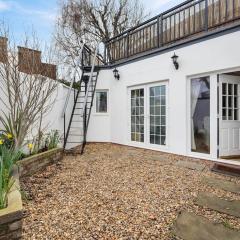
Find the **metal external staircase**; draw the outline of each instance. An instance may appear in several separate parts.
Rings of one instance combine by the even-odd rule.
[[[97,63],[98,50],[96,47],[94,55],[89,56],[87,63],[89,64],[85,65],[81,65],[82,73],[80,81],[80,86],[77,92],[74,97],[74,102],[69,122],[68,123],[67,128],[65,127],[66,121],[66,107],[70,97],[68,96],[66,100],[66,103],[64,107],[63,118],[64,116],[64,145],[63,143],[64,150],[76,153],[83,153],[86,142],[87,131],[90,119],[96,87],[99,71],[99,67]],[[90,50],[83,45],[82,50]],[[72,83],[69,91],[73,92],[72,91]],[[80,54],[83,56],[85,54]],[[84,61],[81,61],[83,64]]]

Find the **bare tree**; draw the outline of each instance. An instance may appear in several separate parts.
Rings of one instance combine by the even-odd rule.
[[[84,40],[89,45],[98,42],[104,42],[108,40],[112,37],[141,22],[148,16],[139,0],[66,0],[62,2],[61,12],[57,22],[57,29],[56,38],[58,45],[62,51],[63,57],[66,63],[70,64],[72,63],[72,59],[78,57],[78,53],[80,52],[81,41]]]
[[[33,128],[38,128],[37,125],[42,124],[42,117],[47,114],[52,107],[55,100],[54,93],[57,88],[57,83],[55,80],[45,77],[52,73],[46,72],[48,64],[42,64],[41,59],[41,52],[32,49],[39,49],[39,42],[36,36],[26,37],[24,43],[24,47],[17,47],[7,29],[4,24],[1,24],[0,29],[1,43],[0,54],[0,86],[1,92],[0,97],[0,101],[5,110],[6,111],[0,113],[0,119],[3,123],[14,136],[16,149],[23,146],[26,136],[31,132]]]

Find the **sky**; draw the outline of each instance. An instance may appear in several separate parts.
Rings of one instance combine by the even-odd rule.
[[[59,0],[0,0],[0,20],[3,20],[9,25],[11,33],[13,34],[16,42],[21,40],[26,32],[36,32],[38,37],[42,42],[47,43],[51,41],[53,35],[56,18],[59,10],[58,6]],[[142,0],[143,4],[145,5],[147,10],[151,12],[152,15],[156,15],[169,8],[174,6],[179,3],[183,2],[183,0]]]

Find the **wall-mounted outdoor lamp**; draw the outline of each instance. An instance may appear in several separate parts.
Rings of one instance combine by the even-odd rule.
[[[171,57],[176,70],[180,69],[179,68],[179,66],[178,59],[179,57],[174,53],[175,54]]]
[[[120,75],[118,70],[115,68],[113,71],[115,79],[119,80],[120,79]]]

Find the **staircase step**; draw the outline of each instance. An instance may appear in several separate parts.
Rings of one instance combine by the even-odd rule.
[[[86,94],[79,96],[78,97],[78,98],[82,98],[86,97]],[[91,93],[92,94],[94,92],[89,92],[89,94]],[[91,95],[89,95],[87,96],[91,97]]]
[[[211,170],[215,172],[227,175],[235,176],[240,177],[240,166],[231,164],[221,163],[215,163]]]
[[[85,72],[91,72],[92,68],[92,66],[84,66],[83,68]],[[96,66],[94,68],[94,72],[97,73],[97,72],[100,68]]]
[[[82,145],[82,142],[72,143],[68,143],[70,142],[66,143],[65,150],[65,151],[69,151],[70,150],[78,147]]]
[[[79,135],[75,134],[69,134],[69,136],[75,136],[80,137],[84,135],[82,134]]]
[[[93,103],[91,102],[85,102],[88,104]],[[83,102],[75,102],[78,103],[85,103]]]

